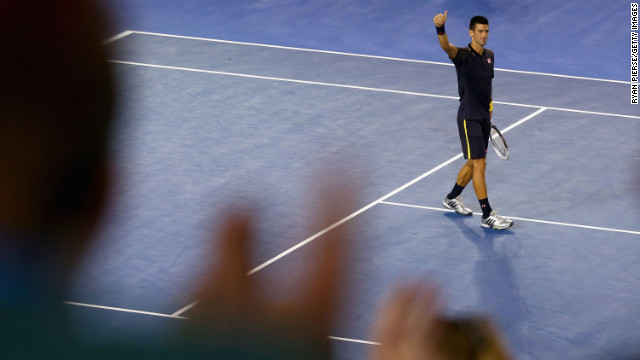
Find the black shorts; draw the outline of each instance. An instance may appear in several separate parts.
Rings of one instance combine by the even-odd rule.
[[[478,159],[485,158],[486,156],[491,128],[491,119],[479,119],[469,120],[458,118],[457,121],[464,159]]]

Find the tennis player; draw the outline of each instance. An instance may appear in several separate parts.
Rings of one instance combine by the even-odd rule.
[[[472,211],[463,204],[461,194],[466,185],[473,179],[473,186],[482,210],[481,226],[502,230],[513,226],[513,221],[499,215],[489,204],[485,179],[486,157],[491,127],[491,120],[493,107],[492,96],[492,80],[494,76],[494,53],[485,47],[489,33],[489,22],[484,16],[475,16],[470,20],[469,33],[471,40],[468,46],[463,48],[457,47],[450,43],[445,31],[445,24],[447,17],[447,11],[436,15],[433,19],[437,32],[440,45],[455,65],[457,75],[460,103],[457,115],[457,123],[464,157],[467,161],[458,174],[454,188],[444,199],[443,206],[465,216],[472,216]]]

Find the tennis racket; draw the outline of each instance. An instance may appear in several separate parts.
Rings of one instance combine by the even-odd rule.
[[[504,160],[509,160],[509,148],[503,136],[499,130],[497,126],[492,123],[491,128],[490,140],[493,147],[499,157]]]

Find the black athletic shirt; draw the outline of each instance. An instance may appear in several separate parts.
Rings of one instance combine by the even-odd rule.
[[[492,80],[494,76],[494,53],[485,48],[482,55],[478,54],[469,44],[466,48],[459,48],[456,57],[451,59],[455,66],[457,75],[460,100],[460,104],[457,117],[467,119],[481,119],[490,118],[489,110],[489,106],[492,99]]]

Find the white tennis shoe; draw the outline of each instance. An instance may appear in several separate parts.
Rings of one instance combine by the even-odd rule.
[[[498,215],[497,210],[493,210],[490,215],[490,216],[486,218],[482,218],[481,222],[481,226],[487,228],[493,228],[497,230],[503,230],[509,228],[513,225],[513,221],[509,219],[502,216]]]
[[[472,210],[468,208],[463,204],[461,195],[453,199],[449,199],[447,195],[442,203],[445,208],[455,211],[458,214],[465,216],[470,216],[473,214]]]

